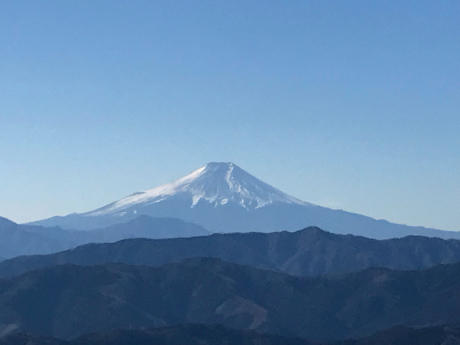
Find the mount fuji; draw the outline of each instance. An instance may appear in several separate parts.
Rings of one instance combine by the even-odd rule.
[[[220,163],[212,162],[177,180],[150,190],[136,193],[97,209],[86,213],[59,216],[31,223],[35,225],[48,226],[59,226],[65,229],[91,230],[129,221],[141,215],[156,217],[171,217],[198,224],[212,232],[271,232],[285,230],[292,231],[311,226],[317,226],[330,232],[342,234],[351,234],[380,239],[417,235],[446,238],[460,238],[460,233],[391,223],[384,220],[378,220],[358,214],[328,208],[302,201],[286,194],[251,175],[233,163]]]

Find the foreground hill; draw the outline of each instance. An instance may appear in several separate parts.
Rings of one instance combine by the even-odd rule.
[[[138,239],[126,240],[111,244],[94,244],[82,246],[75,249],[51,255],[20,257],[0,263],[0,277],[4,277],[19,274],[33,269],[68,263],[83,265],[90,265],[115,262],[138,265],[149,265],[156,266],[193,257],[215,257],[231,262],[303,276],[310,276],[322,274],[339,274],[357,271],[370,267],[386,267],[394,269],[423,269],[439,264],[460,262],[460,241],[411,236],[406,238],[386,240],[375,240],[349,235],[339,235],[326,232],[314,227],[295,232],[227,234],[214,234],[210,236],[187,238],[156,240]]]
[[[225,328],[219,325],[200,325],[187,324],[168,327],[143,330],[119,330],[108,333],[96,333],[83,336],[71,341],[57,340],[59,339],[27,334],[15,334],[0,339],[0,345],[126,345],[130,344],[141,345],[150,345],[154,344],[169,345],[389,345],[453,345],[460,344],[460,327],[456,325],[431,327],[415,329],[404,327],[397,327],[377,333],[370,337],[360,339],[317,343],[297,338],[291,338],[257,333],[253,331],[244,331]]]
[[[366,338],[334,342],[330,345],[413,345],[460,345],[460,327],[459,323],[454,325],[444,325],[419,328],[412,328],[400,326],[383,331]]]
[[[12,331],[30,332],[40,335],[69,339],[93,332],[104,332],[123,328],[141,329],[187,323],[221,324],[227,327],[315,340],[326,340],[365,336],[397,325],[422,326],[460,322],[460,264],[438,266],[424,271],[394,271],[387,269],[373,269],[333,278],[304,278],[227,263],[217,259],[197,258],[155,268],[151,267],[110,264],[89,267],[65,265],[30,272],[18,277],[0,280],[0,333],[5,334]]]
[[[181,237],[200,236],[207,235],[210,233],[200,226],[182,221],[178,219],[168,218],[153,218],[146,216],[140,216],[126,223],[122,223],[111,226],[107,228],[90,231],[86,231],[64,230],[58,227],[46,228],[46,227],[27,225],[20,225],[6,219],[0,217],[0,262],[2,257],[6,258],[10,258],[22,255],[47,254],[53,253],[76,247],[83,244],[90,243],[114,242],[128,238],[162,238]]]
[[[54,217],[32,223],[43,226],[59,226],[65,229],[74,229],[87,230],[105,227],[133,219],[142,214],[154,217],[171,217],[198,224],[212,232],[271,232],[284,230],[293,231],[309,226],[316,226],[334,233],[351,234],[380,239],[418,235],[445,238],[460,238],[460,233],[395,224],[353,213],[326,208],[296,199],[258,179],[232,163],[220,163],[212,162],[187,175],[172,182],[144,192],[139,192],[92,211],[80,214],[73,214],[63,217]]]

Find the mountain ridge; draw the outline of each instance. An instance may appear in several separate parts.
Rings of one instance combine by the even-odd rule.
[[[295,232],[213,234],[208,236],[200,236],[188,238],[152,239],[126,239],[115,243],[103,244],[89,244],[55,254],[38,256],[24,256],[0,262],[0,277],[15,275],[31,270],[66,263],[85,265],[91,265],[115,262],[137,265],[148,265],[157,266],[189,258],[203,256],[218,258],[238,264],[247,265],[262,269],[268,269],[300,276],[312,276],[324,274],[343,274],[357,271],[370,267],[385,267],[401,270],[428,268],[438,264],[460,262],[460,241],[416,236],[395,239],[381,240],[370,239],[358,236],[333,234],[314,227],[311,227]]]
[[[33,271],[7,279],[0,279],[0,332],[14,330],[67,339],[94,332],[104,332],[122,328],[138,329],[168,326],[184,323],[222,324],[226,327],[321,341],[368,336],[378,331],[399,325],[414,327],[458,322],[460,318],[460,302],[456,292],[460,287],[460,264],[436,266],[426,270],[410,271],[396,271],[384,268],[372,268],[342,276],[305,278],[226,262],[216,258],[194,258],[157,267],[137,266],[115,263],[92,266],[62,265]]]
[[[45,227],[33,225],[23,225],[17,224],[5,218],[0,219],[0,259],[10,258],[22,255],[47,254],[53,253],[72,248],[88,243],[115,242],[127,238],[159,238],[197,236],[207,235],[210,233],[201,226],[173,218],[154,218],[144,215],[138,217],[130,220],[126,223],[120,223],[101,229],[97,229],[90,231],[66,230],[59,227]]]
[[[75,229],[88,230],[105,227],[130,220],[141,214],[157,217],[172,217],[200,225],[212,232],[224,233],[233,232],[271,232],[284,230],[293,231],[309,226],[316,226],[331,232],[341,234],[351,234],[380,239],[418,235],[445,238],[460,238],[460,232],[447,231],[396,224],[341,210],[335,210],[305,202],[286,194],[258,179],[232,163],[210,163],[191,173],[168,184],[143,192],[139,192],[89,212],[64,216],[58,216],[30,223],[45,226],[60,226],[66,229]]]
[[[96,333],[85,335],[69,341],[23,333],[11,335],[0,339],[0,345],[118,345],[125,344],[148,345],[156,344],[169,345],[285,345],[406,345],[454,345],[460,343],[460,325],[456,324],[417,328],[398,326],[378,332],[369,337],[318,343],[303,339],[264,334],[253,331],[231,329],[219,325],[185,324],[180,325],[142,330],[118,330],[107,333]]]
[[[232,202],[237,204],[244,208],[249,209],[259,208],[274,202],[294,203],[304,205],[309,204],[286,194],[262,181],[255,178],[233,163],[229,162],[225,163],[215,162],[211,162],[187,175],[171,182],[143,192],[137,192],[127,197],[98,209],[82,214],[84,216],[94,216],[112,213],[122,212],[131,205],[159,202],[170,196],[180,193],[188,193],[191,197],[191,209],[201,201],[206,201],[214,206],[223,205]]]

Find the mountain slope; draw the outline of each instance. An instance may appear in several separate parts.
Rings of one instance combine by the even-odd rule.
[[[379,332],[371,336],[362,339],[341,341],[331,343],[334,345],[405,345],[460,345],[460,326],[458,323],[454,325],[444,325],[419,328],[420,327],[414,328],[399,326]]]
[[[0,257],[5,258],[9,258],[21,255],[40,254],[45,254],[58,252],[72,247],[70,244],[67,245],[56,239],[48,236],[44,231],[39,231],[42,227],[27,226],[19,225],[0,216]],[[77,242],[75,246],[81,244]]]
[[[273,335],[262,334],[252,331],[245,331],[226,328],[219,325],[210,325],[186,324],[181,325],[143,330],[119,330],[106,333],[96,333],[82,336],[76,339],[69,341],[59,340],[55,338],[43,337],[23,333],[8,336],[4,338],[0,338],[0,345],[123,345],[131,344],[136,345],[314,345],[315,343],[301,339],[284,337]]]
[[[33,224],[45,226],[59,226],[66,229],[79,229],[86,230],[104,227],[133,219],[141,214],[157,217],[173,217],[197,224],[213,232],[269,232],[285,230],[292,231],[309,226],[316,226],[331,232],[343,234],[352,234],[381,239],[413,235],[434,236],[444,238],[460,238],[460,233],[395,224],[348,212],[322,207],[296,199],[263,182],[232,163],[210,163],[185,176],[165,185],[143,192],[134,194],[93,211],[81,214],[73,214],[63,217],[55,217],[35,222]]]
[[[215,207],[230,204],[235,204],[248,210],[256,209],[277,202],[291,204],[308,205],[308,204],[292,197],[259,180],[232,163],[210,163],[185,176],[165,185],[141,193],[137,193],[97,210],[84,214],[88,216],[94,216],[110,214],[119,214],[134,207],[157,203],[165,200],[172,196],[180,198],[192,198],[191,208],[195,207],[200,201],[210,204]]]
[[[210,233],[200,226],[182,221],[182,220],[170,218],[153,218],[146,216],[140,216],[128,222],[117,224],[107,228],[87,231],[64,230],[58,227],[46,228],[46,227],[27,225],[19,225],[4,218],[0,218],[0,262],[3,258],[10,258],[22,255],[46,254],[54,253],[76,247],[83,244],[90,243],[113,242],[128,238],[162,238],[181,237],[200,236],[207,235]]]
[[[153,239],[176,238],[182,238],[198,236],[205,236],[211,233],[199,225],[191,223],[185,222],[179,219],[173,218],[153,218],[145,215],[141,215],[136,218],[125,223],[120,223],[101,229],[84,232],[87,237],[87,243],[102,242],[113,242],[129,238],[148,238]]]
[[[154,344],[169,345],[389,345],[460,345],[460,325],[446,325],[422,328],[396,327],[377,333],[369,337],[358,339],[317,343],[297,338],[290,338],[266,334],[262,334],[252,331],[245,331],[226,328],[219,325],[209,325],[185,324],[174,326],[141,330],[119,330],[106,333],[96,333],[85,335],[71,341],[67,341],[21,333],[0,338],[0,345],[119,345],[123,344],[150,345]]]
[[[31,272],[21,276],[0,281],[0,331],[13,330],[66,339],[93,332],[102,332],[124,328],[138,329],[188,323],[221,324],[227,327],[318,340],[327,340],[363,336],[398,325],[422,326],[460,322],[460,300],[457,295],[460,288],[460,264],[435,267],[425,271],[393,271],[386,269],[371,269],[339,277],[303,278],[227,263],[217,259],[199,258],[157,268],[111,264],[88,267],[64,265]]]
[[[214,234],[210,236],[159,240],[137,239],[126,240],[111,244],[94,244],[82,246],[72,250],[45,256],[28,256],[15,258],[0,263],[0,277],[18,274],[34,269],[67,263],[85,265],[91,265],[112,262],[140,265],[151,265],[156,266],[193,257],[216,257],[230,262],[279,271],[295,275],[308,276],[324,274],[339,274],[358,271],[370,267],[386,267],[396,269],[423,269],[439,264],[460,262],[460,241],[411,236],[399,239],[375,240],[349,235],[337,235],[312,227],[297,232],[226,234]]]

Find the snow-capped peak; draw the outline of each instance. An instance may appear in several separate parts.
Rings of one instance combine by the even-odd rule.
[[[87,213],[88,217],[119,212],[136,205],[154,204],[173,197],[190,198],[190,208],[194,207],[200,202],[208,202],[217,207],[229,203],[235,203],[248,210],[262,207],[275,202],[280,202],[294,204],[307,205],[309,204],[288,195],[256,178],[232,163],[222,163],[212,162],[183,177],[153,189],[131,195],[97,210]]]

